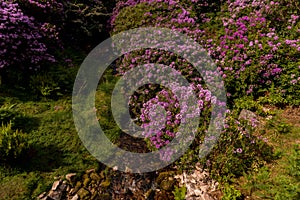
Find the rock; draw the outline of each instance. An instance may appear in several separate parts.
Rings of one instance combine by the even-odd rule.
[[[71,190],[71,186],[69,185],[67,185],[66,191],[68,194]]]
[[[77,194],[73,196],[71,200],[79,200],[79,198],[78,194]]]
[[[195,188],[194,193],[196,196],[201,196],[203,193],[201,190],[197,189],[196,190]]]
[[[55,181],[52,186],[51,190],[55,191],[55,189],[56,191],[59,185],[60,185],[61,181]]]
[[[42,199],[43,200],[53,200],[51,197],[47,196]]]
[[[83,174],[82,177],[83,180],[89,178],[89,174]]]
[[[115,165],[112,169],[114,170],[112,171],[117,171],[118,169],[117,165],[116,167]]]
[[[92,193],[91,200],[96,200],[100,199],[100,198],[97,192],[93,192],[95,193]]]
[[[77,193],[80,188],[81,188],[82,184],[80,181],[78,181],[75,186],[75,187],[70,190],[70,194],[73,195]]]
[[[95,172],[95,169],[88,169],[90,170],[86,170],[86,174],[92,174],[90,173]]]
[[[215,199],[213,194],[212,193],[216,191],[218,186],[217,182],[210,178],[209,173],[201,168],[202,167],[197,167],[193,172],[188,174],[184,170],[183,174],[175,176],[176,179],[179,179],[181,188],[183,186],[187,187],[186,198],[188,200],[192,200],[196,199],[203,200],[213,200]]]
[[[274,117],[270,115],[266,117],[266,120],[270,120]]]
[[[167,179],[169,179],[167,178],[174,175],[174,172],[163,172],[159,173],[159,174],[156,180],[156,181],[158,184],[161,183],[162,180]]]
[[[61,200],[62,194],[62,192],[60,191],[50,191],[48,195],[48,197],[49,197],[53,200]]]
[[[88,189],[92,194],[96,193],[97,193],[96,190],[96,188],[94,187],[89,187]],[[93,196],[94,195],[92,195],[92,196]]]
[[[77,192],[79,193],[77,193],[80,198],[80,200],[85,200],[90,199],[90,192],[87,190],[83,188],[82,188]]]
[[[259,123],[258,117],[254,112],[244,109],[240,112],[238,119],[240,120],[243,119],[247,121],[249,125],[255,124],[256,127]]]
[[[46,197],[47,194],[48,193],[44,192],[42,193],[37,197],[40,199],[44,199],[42,198]]]
[[[243,110],[241,111],[238,118],[240,119],[251,120],[251,118],[257,118],[257,115],[253,112],[245,109],[241,109]]]
[[[71,188],[69,192],[70,195],[74,195],[76,192],[75,193],[75,188]]]
[[[105,172],[103,171],[101,171],[99,175],[101,178],[102,179],[106,178],[105,177]]]
[[[262,108],[263,112],[267,113],[271,110],[268,108],[264,107]]]
[[[126,166],[125,169],[125,173],[132,173],[132,170]]]
[[[69,183],[73,184],[76,180],[76,173],[70,173],[65,176],[65,177],[68,182],[69,180]]]
[[[59,186],[58,190],[64,192],[65,192],[68,186],[66,182],[65,184],[64,182]]]
[[[144,195],[145,199],[149,199],[151,195],[152,196],[154,193],[154,191],[152,189],[149,189]]]

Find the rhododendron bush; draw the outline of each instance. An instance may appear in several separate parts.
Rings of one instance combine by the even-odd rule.
[[[36,68],[40,67],[41,63],[46,61],[55,62],[54,56],[49,53],[46,45],[43,39],[49,34],[50,38],[52,36],[56,39],[58,38],[54,35],[50,34],[52,30],[55,33],[54,27],[47,27],[47,24],[38,24],[33,17],[26,15],[21,9],[19,4],[15,2],[11,1],[2,1],[0,9],[1,9],[1,33],[0,68],[5,68],[11,66],[15,66],[31,68]]]
[[[111,22],[114,33],[131,28],[149,26],[169,28],[173,30],[187,34],[191,37],[196,38],[203,34],[196,22],[196,18],[194,17],[195,13],[190,6],[188,2],[168,1],[161,2],[157,1],[130,1],[126,2],[119,2],[116,7]],[[119,61],[117,70],[122,74],[138,65],[142,63],[157,63],[166,65],[178,70],[190,81],[190,87],[197,92],[199,107],[204,110],[204,103],[207,110],[210,106],[209,103],[211,99],[210,93],[205,86],[199,83],[203,83],[201,76],[185,59],[178,56],[171,52],[162,51],[153,49],[147,49],[145,50],[132,52],[125,54],[123,58]],[[171,117],[171,109],[179,107],[170,91],[158,87],[154,91],[152,90],[153,99],[145,99],[140,97],[150,96],[143,94],[145,90],[138,91],[131,99],[132,113],[135,117],[139,117],[141,122],[146,129],[145,137],[152,135],[147,128],[153,126],[154,121],[149,120],[149,111],[150,107],[157,104],[162,105],[168,112],[165,130],[150,137],[149,138],[152,144],[157,148],[167,145],[176,134],[176,127],[180,124],[181,120],[180,113],[173,112]],[[189,50],[183,46],[181,49],[182,52]],[[143,99],[142,101],[137,100]],[[121,9],[124,5],[125,7]]]
[[[278,85],[283,84],[287,89],[287,84],[297,85],[298,81],[299,73],[300,32],[299,5],[298,1],[249,1],[245,0],[237,1],[222,1],[220,13],[205,13],[204,10],[211,10],[207,1],[144,1],[119,1],[114,11],[111,21],[113,33],[132,28],[147,26],[162,27],[171,28],[186,34],[192,37],[205,47],[217,64],[227,86],[228,96],[233,98],[248,95],[252,95],[257,98],[258,96],[265,95],[266,90],[274,84]],[[122,62],[128,62],[119,66],[120,71],[135,64],[130,61],[140,59],[138,56],[133,59],[128,59],[126,55]],[[287,90],[277,90],[284,95]],[[200,12],[199,7],[208,7]],[[165,60],[162,55],[159,61]]]
[[[192,38],[205,48],[214,61],[217,67],[217,72],[213,76],[220,73],[224,81],[227,92],[227,104],[229,108],[234,108],[236,99],[248,97],[254,101],[278,105],[287,104],[299,105],[300,101],[294,98],[299,94],[300,84],[300,10],[298,1],[277,0],[273,1],[265,0],[252,1],[248,0],[234,0],[222,1],[212,4],[204,0],[129,0],[125,1],[118,1],[110,21],[112,35],[133,28],[153,26],[168,28],[185,34]],[[153,49],[148,49],[127,53],[118,61],[117,68],[118,74],[123,75],[127,71],[145,63],[160,63],[180,71],[189,81],[192,88],[197,91],[199,107],[202,113],[208,114],[200,122],[202,129],[209,119],[210,107],[213,99],[200,74],[183,58],[170,52]],[[259,158],[254,158],[253,154],[261,155],[261,147],[266,148],[262,137],[257,138],[243,133],[239,120],[231,124],[231,128],[226,130],[222,133],[221,140],[209,158],[213,159],[224,153],[228,163],[235,162],[234,166],[238,167],[241,162],[240,169],[236,169],[236,174],[241,175],[243,171],[249,169],[254,162],[258,162]],[[175,109],[176,100],[170,92],[162,87],[155,87],[150,85],[138,91],[132,96],[130,104],[132,114],[143,127],[152,127],[151,115],[151,107],[162,106],[168,111],[168,127],[175,127],[181,122],[177,111],[171,114],[170,108]],[[151,146],[158,149],[168,144],[175,135],[174,129],[167,128],[153,136],[149,133],[145,133],[149,140]],[[232,173],[227,166],[218,171],[219,174]],[[234,142],[228,140],[233,134],[237,136]],[[231,151],[221,146],[229,144]],[[234,112],[228,115],[230,119],[235,115]]]
[[[54,0],[45,1],[37,0],[6,0],[0,2],[0,28],[1,32],[0,51],[0,69],[11,68],[26,70],[35,70],[57,61],[61,61],[66,49],[70,48],[88,51],[105,37],[105,23],[108,19],[109,13],[115,1],[108,2],[99,0],[95,1],[67,1],[63,2]]]

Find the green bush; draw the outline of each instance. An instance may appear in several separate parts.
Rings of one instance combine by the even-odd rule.
[[[9,108],[1,107],[0,110],[0,124],[6,124],[10,123],[11,124],[11,128],[15,130],[16,129],[20,129],[22,127],[22,123],[26,123],[22,120],[26,117],[21,114],[12,110]]]
[[[245,120],[238,120],[232,114],[226,118],[226,126],[224,130],[221,134],[217,143],[212,151],[207,158],[203,159],[203,164],[207,166],[213,176],[219,180],[221,176],[222,181],[229,181],[233,178],[239,177],[248,172],[254,170],[256,170],[267,162],[269,162],[274,159],[273,148],[269,146],[266,142],[265,138],[261,136],[254,135],[254,127]]]
[[[9,123],[6,125],[2,124],[0,128],[0,161],[8,162],[13,161],[15,161],[22,156],[25,151],[28,147],[27,143],[26,142],[26,135],[21,132],[22,131],[16,130],[12,130],[12,125],[13,124]]]
[[[174,199],[177,200],[185,200],[186,193],[186,189],[187,190],[185,186],[181,187],[175,187],[175,189],[172,193],[174,194]]]
[[[240,198],[241,196],[241,192],[238,190],[234,188],[234,186],[226,184],[223,189],[222,192],[223,190],[223,195],[222,200],[235,200]]]
[[[34,75],[30,76],[29,87],[30,91],[34,96],[39,97],[44,97],[52,99],[56,99],[64,95],[71,95],[71,94],[77,71],[77,67],[72,66],[68,67],[60,66],[62,65],[58,65],[42,72],[39,72]]]

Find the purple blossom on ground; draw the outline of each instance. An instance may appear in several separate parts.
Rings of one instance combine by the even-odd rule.
[[[242,153],[243,152],[242,148],[237,148],[236,151],[238,153]]]

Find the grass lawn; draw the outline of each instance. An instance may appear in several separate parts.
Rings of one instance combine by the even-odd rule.
[[[4,166],[0,165],[0,199],[34,199],[37,195],[51,187],[55,177],[63,175],[69,172],[80,172],[98,165],[96,161],[83,146],[78,136],[73,123],[71,104],[71,100],[69,97],[56,101],[51,100],[37,101],[25,101],[17,98],[6,96],[2,93],[1,98],[1,108],[10,110],[14,113],[25,116],[23,120],[23,127],[21,127],[28,136],[28,141],[31,147],[28,153],[28,158],[17,163]]]

